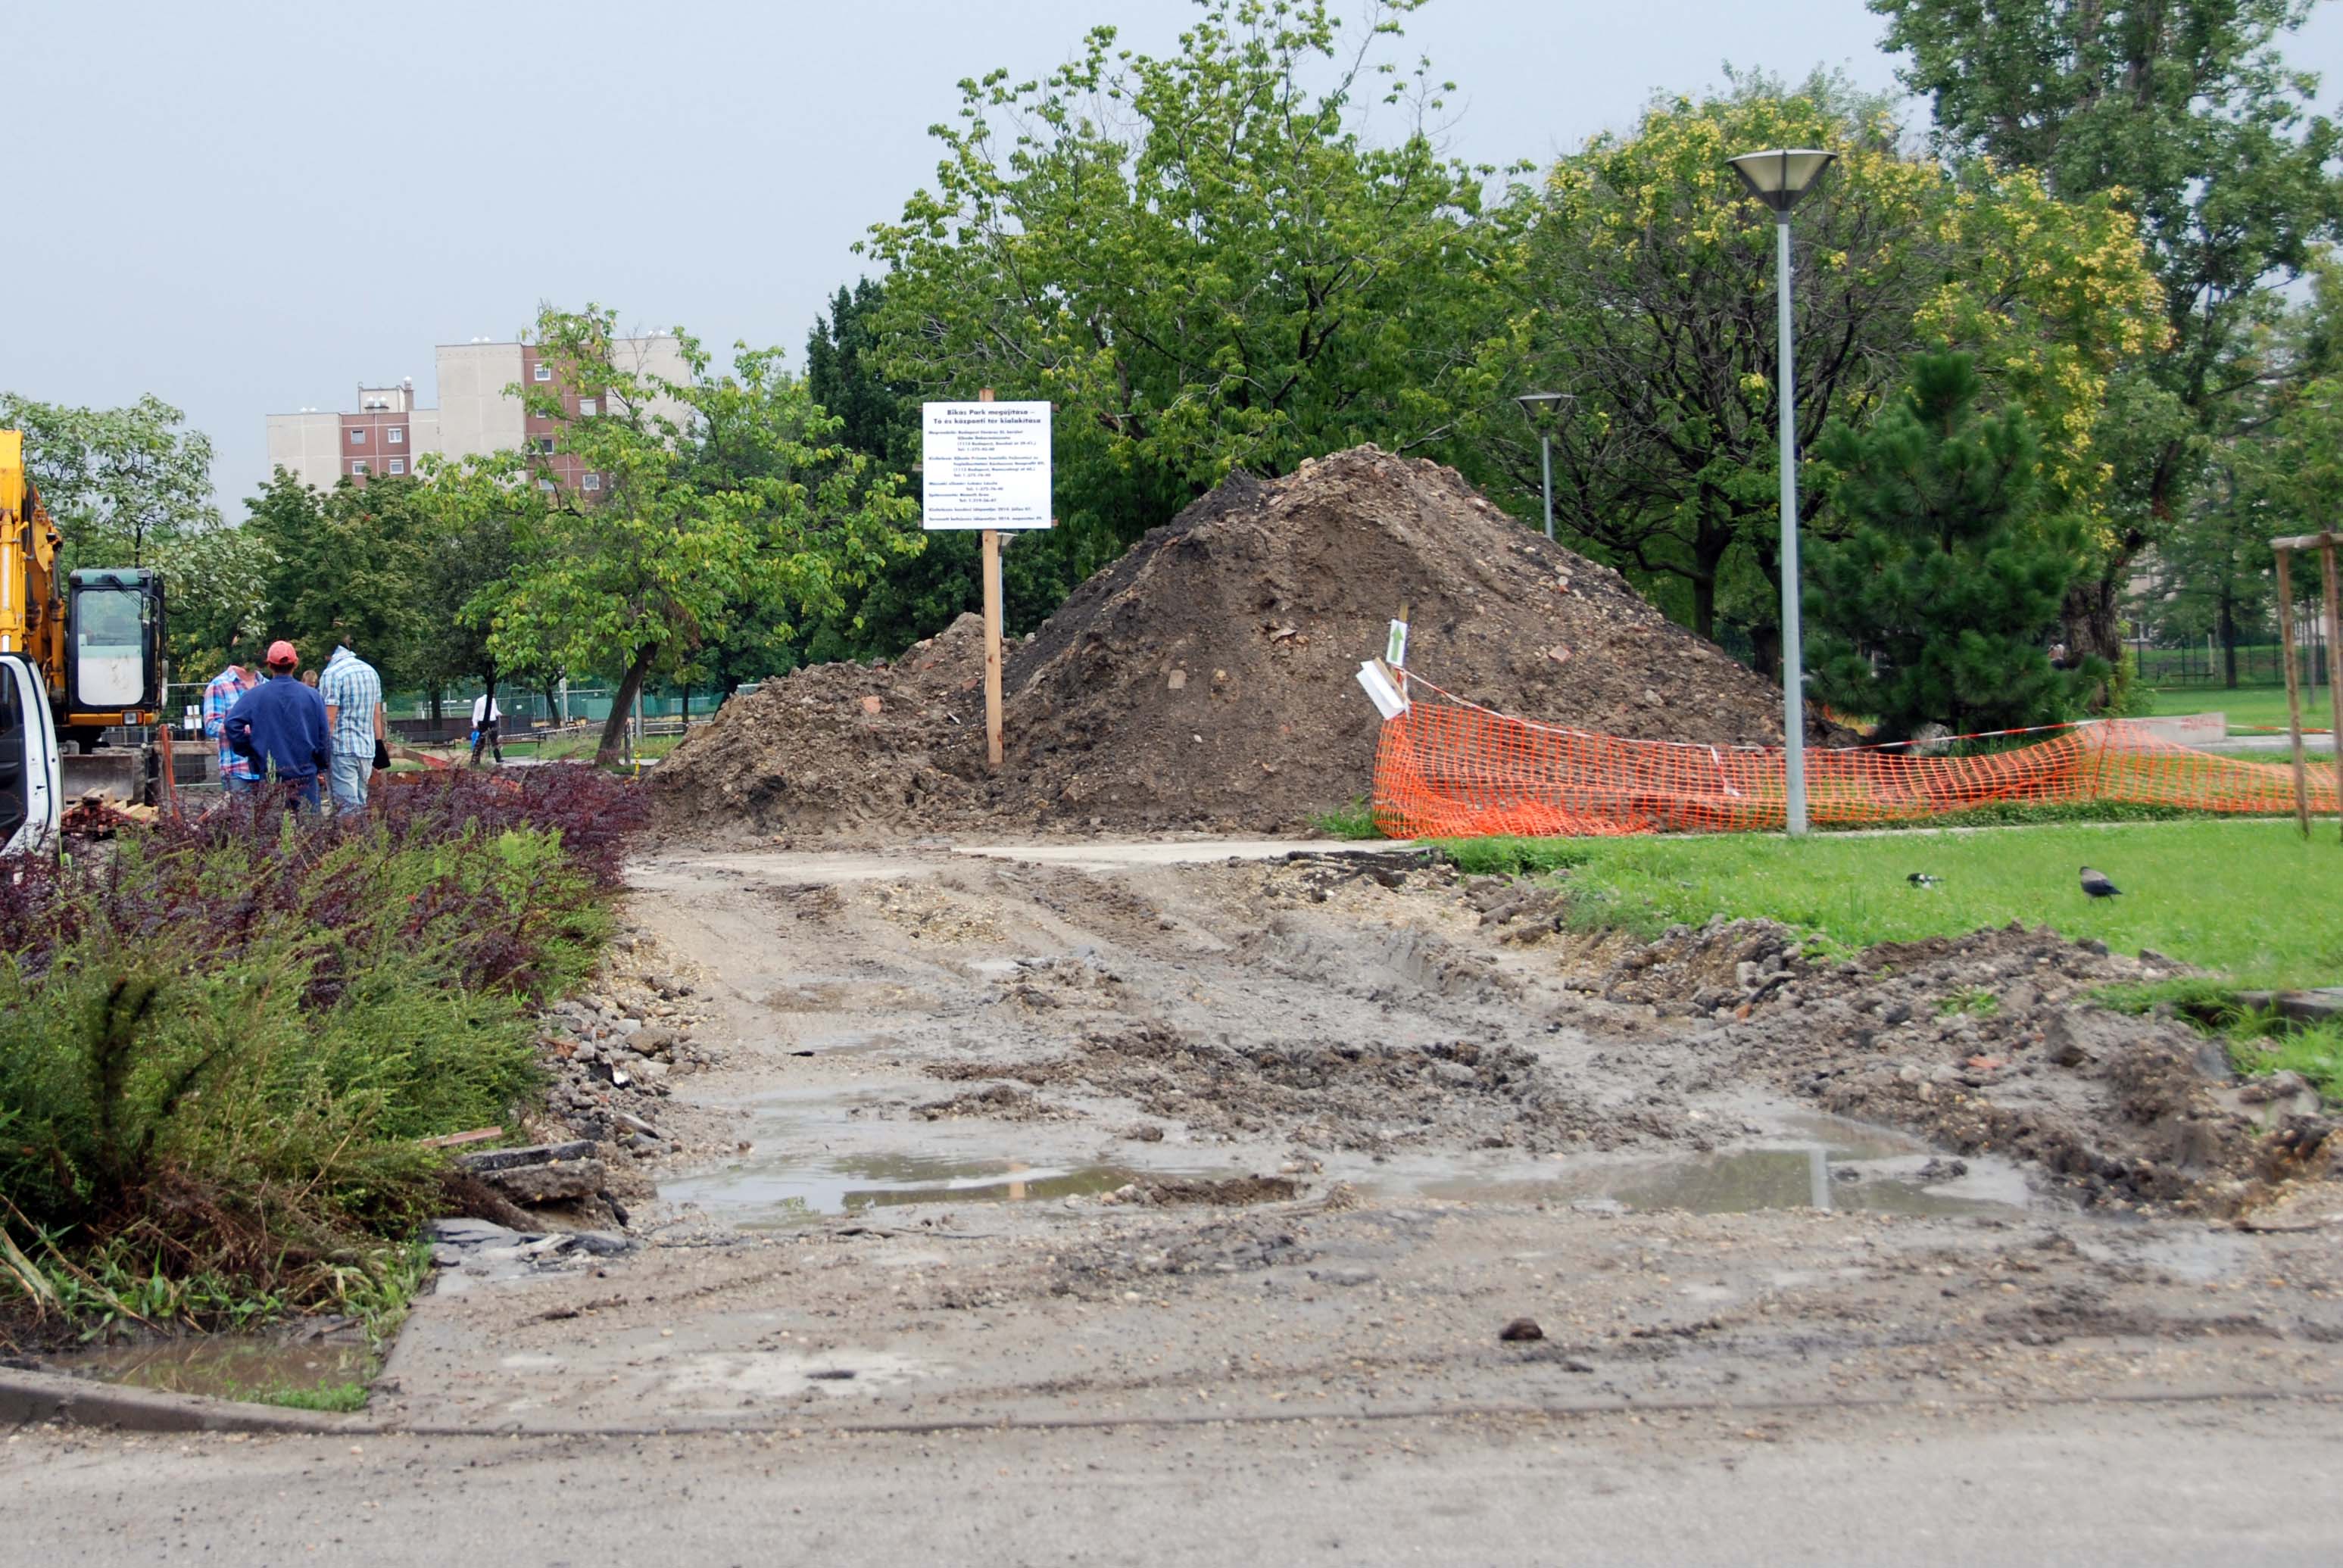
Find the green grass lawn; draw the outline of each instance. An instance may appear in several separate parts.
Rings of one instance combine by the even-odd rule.
[[[1647,930],[1674,922],[1701,923],[1714,914],[1775,919],[1848,946],[1959,933],[2018,920],[2133,954],[2144,946],[2227,976],[2241,986],[2291,988],[2343,983],[2343,848],[2331,818],[2306,843],[2290,822],[2264,819],[2075,825],[1973,831],[1818,835],[1800,841],[1758,834],[1587,839],[1453,840],[1443,848],[1466,871],[1570,869],[1585,922]],[[2125,896],[2093,904],[2080,892],[2077,872],[2084,863],[2106,872]],[[1915,871],[1937,876],[1940,886],[1918,890],[1906,880]]]
[[[548,740],[535,749],[525,748],[513,750],[513,756],[535,756],[543,760],[592,760],[599,738],[599,729],[598,726],[582,732]],[[662,757],[680,743],[682,736],[648,736],[638,746],[636,754],[647,758]]]
[[[2242,686],[2233,690],[2215,684],[2147,689],[2147,713],[2161,716],[2221,711],[2232,729],[2267,728],[2283,730],[2288,721],[2286,694],[2282,685]],[[2332,709],[2327,687],[2303,689],[2303,721],[2306,729],[2326,729],[2332,724]]]

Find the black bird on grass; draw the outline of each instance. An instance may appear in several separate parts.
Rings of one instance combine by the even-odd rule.
[[[2080,886],[2087,896],[2095,900],[2118,896],[2121,891],[2104,873],[2084,865],[2080,869]]]
[[[1935,875],[1924,872],[1914,872],[1907,875],[1907,882],[1916,888],[1926,889],[1939,886],[1941,879]]]

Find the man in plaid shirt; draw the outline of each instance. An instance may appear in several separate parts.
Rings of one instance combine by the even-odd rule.
[[[317,690],[326,704],[328,728],[332,737],[331,792],[336,812],[361,810],[367,802],[370,772],[388,766],[382,686],[377,671],[357,656],[346,632],[319,677]]]
[[[239,699],[259,684],[259,678],[243,665],[238,656],[243,651],[243,637],[231,639],[228,664],[206,685],[202,700],[203,732],[216,742],[219,771],[224,790],[229,795],[252,793],[259,785],[254,760],[234,753],[224,732],[225,720]]]

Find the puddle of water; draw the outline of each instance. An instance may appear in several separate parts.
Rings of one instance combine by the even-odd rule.
[[[250,1401],[308,1392],[370,1381],[375,1372],[375,1355],[367,1344],[319,1342],[298,1343],[222,1336],[97,1346],[43,1357],[46,1369],[102,1381],[159,1390]]]
[[[1890,1212],[1918,1215],[1974,1213],[2002,1204],[1938,1189],[1907,1176],[1860,1171],[1835,1157],[1837,1151],[1815,1145],[1805,1149],[1756,1151],[1701,1157],[1674,1164],[1614,1188],[1610,1194],[1631,1209],[1676,1208],[1704,1213],[1742,1212],[1795,1207]]]
[[[2024,1207],[2026,1195],[2022,1175],[1972,1160],[1969,1175],[1956,1181],[1923,1181],[1916,1168],[1926,1161],[1877,1138],[1851,1149],[1819,1144],[1717,1153],[1669,1161],[1583,1165],[1545,1180],[1488,1182],[1457,1181],[1427,1183],[1423,1190],[1430,1196],[1463,1199],[1495,1196],[1526,1199],[1604,1200],[1629,1210],[1678,1209],[1701,1213],[1733,1213],[1798,1207],[1926,1215],[1960,1215]]]
[[[667,1201],[696,1203],[710,1213],[724,1213],[746,1227],[786,1223],[794,1218],[846,1214],[877,1207],[941,1202],[1003,1202],[1051,1200],[1108,1192],[1138,1179],[1139,1172],[1121,1166],[1031,1164],[1011,1160],[957,1161],[910,1154],[860,1154],[789,1160],[738,1167],[662,1183],[659,1195]]]

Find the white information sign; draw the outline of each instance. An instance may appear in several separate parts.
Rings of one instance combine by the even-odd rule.
[[[930,530],[965,529],[1015,530],[1051,527],[1051,405],[1045,401],[1025,402],[931,402],[923,404],[922,477],[924,495],[923,528]]]

